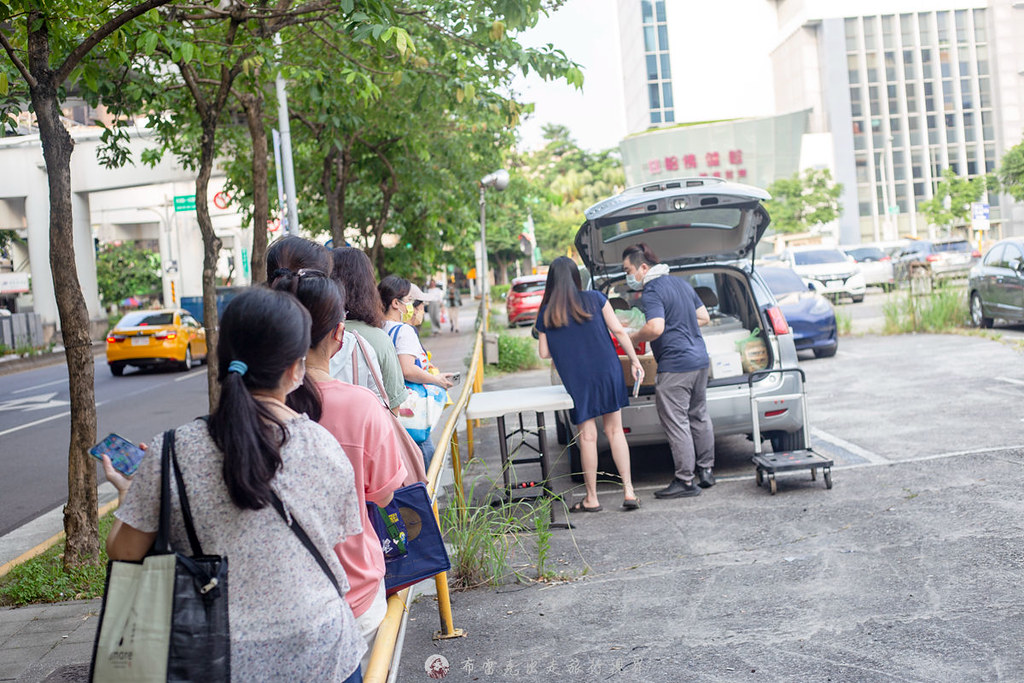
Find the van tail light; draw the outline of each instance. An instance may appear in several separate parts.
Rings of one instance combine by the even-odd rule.
[[[176,331],[163,331],[155,334],[154,337],[155,339],[166,340],[172,340],[176,339],[177,335]]]
[[[765,417],[776,417],[785,414],[789,410],[784,408],[783,409],[771,410],[764,412]]]
[[[971,252],[972,259],[973,258],[980,258],[981,254],[979,250],[975,249]]]
[[[790,329],[783,313],[779,307],[772,306],[767,309],[767,313],[772,326],[773,330],[776,335],[790,334]]]
[[[930,263],[935,262],[939,260],[939,256],[935,254],[928,254],[925,260]]]

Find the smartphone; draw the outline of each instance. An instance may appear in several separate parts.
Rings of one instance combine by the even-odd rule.
[[[638,397],[641,384],[640,379],[636,379],[634,383],[633,392],[633,397]]]
[[[106,454],[111,460],[113,467],[118,471],[126,476],[131,476],[137,468],[145,454],[141,448],[117,434],[111,433],[100,442],[89,450],[90,455],[102,461],[102,455]]]
[[[461,380],[461,373],[452,373],[450,377],[451,378],[449,378],[453,385],[457,385]]]

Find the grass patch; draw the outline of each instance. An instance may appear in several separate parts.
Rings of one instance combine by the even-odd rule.
[[[503,372],[513,372],[534,369],[540,366],[540,360],[536,352],[537,342],[530,337],[517,336],[501,333],[498,338],[498,371]]]
[[[969,311],[964,287],[944,285],[927,294],[915,296],[905,292],[895,296],[882,306],[885,318],[884,333],[891,334],[922,332],[935,333],[950,332],[969,324]]]
[[[99,519],[100,556],[98,565],[80,567],[66,573],[63,568],[62,560],[65,544],[61,542],[40,555],[12,568],[8,574],[0,579],[0,605],[17,606],[101,597],[104,590],[108,557],[105,548],[106,537],[114,521],[113,513],[109,513]]]
[[[492,301],[496,301],[503,300],[510,290],[511,286],[510,284],[504,284],[500,285],[495,285],[489,288],[490,297]]]
[[[852,331],[852,316],[843,311],[836,309],[835,314],[837,329],[838,336],[849,336]]]

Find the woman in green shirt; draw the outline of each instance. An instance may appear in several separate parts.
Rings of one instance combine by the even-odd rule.
[[[383,329],[382,305],[375,281],[373,267],[369,259],[361,249],[349,247],[333,248],[333,279],[343,285],[346,295],[347,309],[346,328],[357,333],[368,342],[375,352],[381,369],[382,377],[390,409],[394,412],[406,397],[407,393],[401,368],[394,345]]]

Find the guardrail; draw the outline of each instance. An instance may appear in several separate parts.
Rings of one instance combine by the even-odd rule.
[[[472,394],[482,390],[483,376],[483,335],[486,325],[486,305],[482,302],[478,327],[467,377],[473,380],[466,382],[436,442],[436,450],[427,474],[427,489],[432,501],[435,517],[439,519],[437,503],[437,491],[442,471],[450,459],[454,481],[455,505],[465,505],[458,434],[458,424]],[[408,616],[408,599],[413,587],[409,587],[389,597],[386,615],[379,627],[368,665],[363,678],[365,683],[383,683],[396,680],[396,654],[400,653]],[[447,576],[445,572],[435,576],[441,630],[434,633],[434,639],[461,638],[465,633],[454,626]],[[467,419],[467,456],[473,458],[473,421]]]

